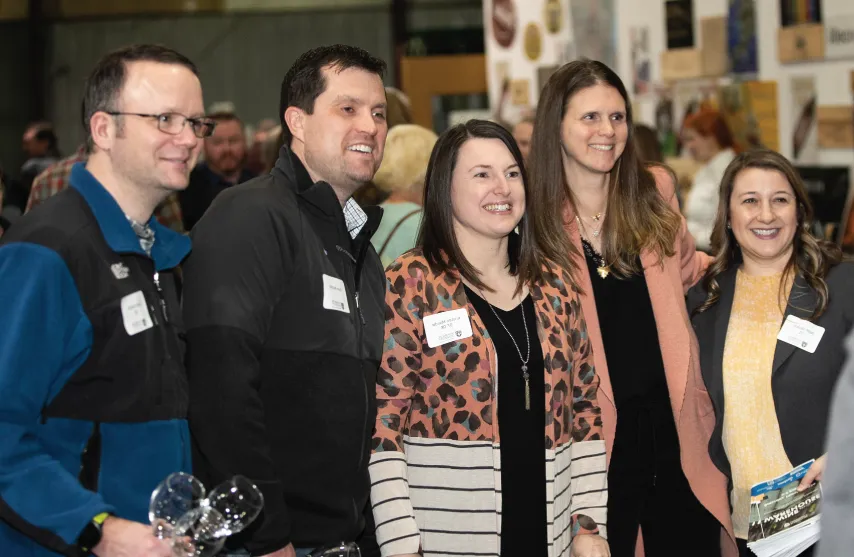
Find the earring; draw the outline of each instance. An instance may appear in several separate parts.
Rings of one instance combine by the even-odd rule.
[[[728,222],[727,221],[726,228],[731,230],[731,224]]]

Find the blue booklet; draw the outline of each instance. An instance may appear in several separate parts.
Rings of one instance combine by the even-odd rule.
[[[820,504],[822,495],[820,483],[816,482],[802,492],[797,492],[797,487],[815,460],[811,460],[782,475],[751,487],[751,504],[748,534],[748,546],[758,557],[793,557],[803,552],[818,540],[819,531]]]

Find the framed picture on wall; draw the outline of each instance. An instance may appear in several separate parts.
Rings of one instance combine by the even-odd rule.
[[[841,243],[848,217],[845,213],[846,203],[851,182],[850,168],[846,166],[804,166],[798,165],[796,168],[803,181],[813,205],[814,211],[814,234],[825,239]]]
[[[820,0],[780,0],[780,6],[781,26],[786,27],[809,23],[820,23],[822,20],[822,9]]]

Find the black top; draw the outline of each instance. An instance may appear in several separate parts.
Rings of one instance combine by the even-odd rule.
[[[507,331],[512,334],[524,358],[528,352],[522,312],[518,306],[509,312],[495,307],[501,323],[486,301],[466,286],[466,294],[483,322],[493,342],[497,354],[499,374],[497,388],[500,443],[502,499],[502,519],[501,556],[522,555],[536,557],[547,555],[546,479],[545,466],[545,419],[544,360],[536,329],[536,317],[532,298],[528,295],[521,304],[530,341],[530,358],[527,365],[529,376],[530,410],[525,410],[525,384],[520,356]]]
[[[582,240],[591,280],[618,418],[614,449],[609,474],[609,483],[624,481],[642,481],[638,476],[651,480],[663,462],[679,466],[679,444],[672,412],[654,315],[644,273],[639,273],[626,278],[618,278],[612,273],[603,278],[596,271],[601,262],[588,243]]]
[[[177,194],[181,208],[183,222],[185,230],[190,231],[205,213],[215,198],[225,190],[236,184],[227,180],[222,176],[214,172],[206,163],[202,161],[191,172],[189,179],[188,187]],[[255,175],[244,168],[240,173],[237,184],[251,180]]]

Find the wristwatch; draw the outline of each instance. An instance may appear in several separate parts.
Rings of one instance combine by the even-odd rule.
[[[103,524],[110,515],[110,513],[105,512],[97,515],[85,526],[78,538],[77,543],[80,556],[90,556],[93,548],[101,541]]]

